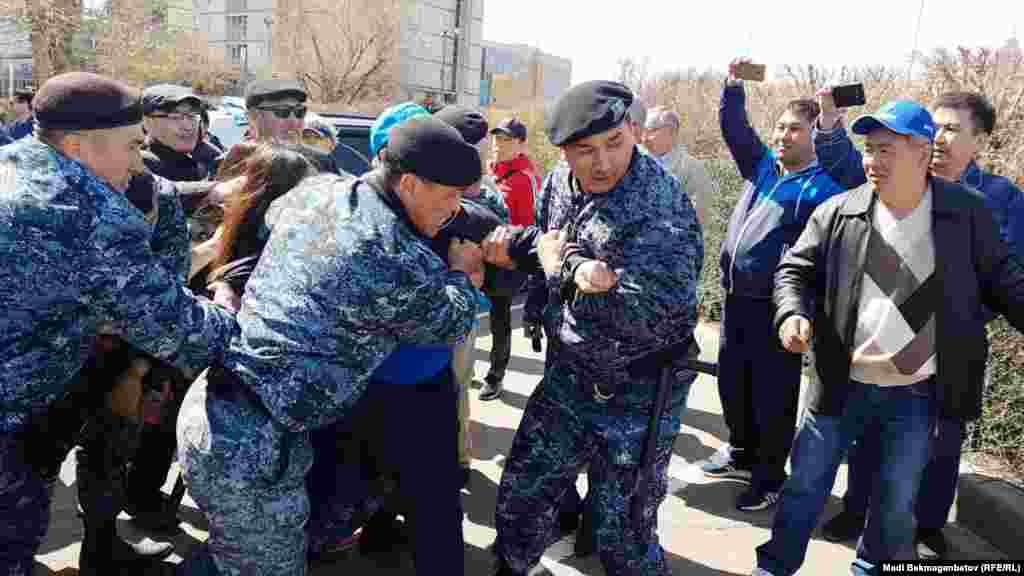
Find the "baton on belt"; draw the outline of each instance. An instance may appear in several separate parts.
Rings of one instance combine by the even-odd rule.
[[[633,490],[633,495],[631,503],[631,516],[633,528],[638,529],[642,522],[643,508],[646,501],[648,486],[653,479],[658,438],[660,434],[660,418],[670,401],[673,378],[675,371],[671,358],[661,358],[662,367],[659,372],[659,378],[655,401],[649,418],[646,440],[640,466],[637,472]],[[686,363],[686,368],[696,371],[716,376],[718,372],[718,365],[713,363],[703,362],[695,358],[687,358]]]

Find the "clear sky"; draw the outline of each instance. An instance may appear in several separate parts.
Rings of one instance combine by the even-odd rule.
[[[822,64],[828,66],[882,64],[905,66],[913,48],[921,0],[856,0],[852,2],[796,0],[769,3],[762,0],[628,0],[620,3],[607,0],[485,0],[483,38],[488,41],[531,44],[546,52],[573,60],[573,83],[596,79],[614,79],[617,60],[623,57],[650,58],[651,71],[691,67],[725,69],[732,57],[745,55],[769,66],[769,77],[780,64]],[[935,47],[978,46],[1000,47],[1014,34],[1024,42],[1024,0],[924,0],[918,49],[926,53]]]

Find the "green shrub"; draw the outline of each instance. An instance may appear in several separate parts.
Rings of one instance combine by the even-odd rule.
[[[720,321],[724,296],[722,292],[719,256],[730,216],[745,183],[737,171],[733,162],[729,160],[709,160],[705,164],[711,176],[719,186],[719,197],[707,199],[706,216],[707,220],[704,224],[704,233],[705,255],[702,277],[702,316],[705,321]]]

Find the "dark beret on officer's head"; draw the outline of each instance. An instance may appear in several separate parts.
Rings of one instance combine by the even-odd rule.
[[[466,142],[474,146],[487,137],[489,125],[487,119],[479,112],[470,108],[456,105],[448,105],[433,115],[456,129]]]
[[[19,89],[14,92],[14,97],[15,101],[28,103],[30,104],[34,97],[34,92],[30,89]]]
[[[607,131],[617,126],[626,118],[634,97],[632,91],[627,87],[619,83],[607,81],[591,81],[576,85],[559,98],[547,119],[546,130],[550,142],[556,146],[563,146],[592,135]]]
[[[276,100],[291,97],[295,98],[302,102],[307,101],[307,92],[299,82],[294,80],[270,79],[272,80],[258,80],[251,83],[247,86],[245,94],[245,103],[247,108],[257,107],[266,100]]]
[[[36,121],[43,129],[68,131],[106,129],[135,124],[142,122],[143,112],[140,95],[137,90],[109,77],[83,72],[70,72],[53,77],[46,81],[37,92],[32,103]]]
[[[479,153],[475,147],[465,142],[457,130],[434,116],[421,115],[411,118],[397,125],[390,131],[387,152],[388,163],[394,162],[402,172],[411,173],[425,180],[439,184],[457,187],[467,187],[479,181],[482,175]]]

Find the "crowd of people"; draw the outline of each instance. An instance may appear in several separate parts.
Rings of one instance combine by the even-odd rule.
[[[413,102],[396,103],[376,118],[370,132],[370,162],[340,142],[331,123],[308,112],[304,86],[293,80],[256,81],[246,88],[248,139],[226,150],[209,131],[208,105],[188,87],[163,83],[138,91],[112,78],[75,71],[15,97],[18,118],[0,141],[0,335],[0,573],[28,576],[48,527],[51,492],[62,460],[77,445],[76,483],[84,533],[79,559],[80,574],[297,575],[350,549],[385,559],[408,537],[417,574],[464,574],[461,490],[470,479],[469,395],[480,313],[489,311],[493,345],[479,400],[500,399],[511,353],[513,300],[525,291],[524,330],[545,352],[545,371],[527,403],[502,473],[495,506],[494,575],[533,575],[547,546],[575,529],[579,550],[597,552],[608,575],[670,575],[658,538],[657,511],[667,494],[669,461],[692,383],[708,203],[720,193],[704,165],[679,144],[680,116],[668,106],[648,108],[625,86],[604,80],[576,84],[558,99],[546,118],[546,137],[563,157],[546,175],[529,158],[527,127],[513,116],[492,126],[480,111],[454,104],[432,112]],[[859,539],[852,574],[875,574],[881,561],[946,555],[941,530],[953,502],[964,424],[979,417],[988,351],[984,325],[999,313],[1024,330],[1024,195],[1011,181],[981,170],[975,159],[996,115],[982,94],[946,93],[931,108],[900,99],[856,119],[848,129],[866,139],[863,151],[854,146],[829,90],[788,103],[766,142],[751,128],[737,59],[722,90],[721,133],[746,184],[734,209],[720,256],[724,307],[717,380],[730,442],[704,466],[704,475],[749,483],[735,507],[747,513],[776,507],[770,540],[758,548],[754,575],[790,576],[798,571],[843,457],[848,454],[851,480],[843,512],[823,527],[830,540]],[[186,489],[209,523],[209,538],[178,566],[163,562],[174,546],[158,539],[131,545],[117,536],[116,518],[123,510],[150,535],[173,533]],[[798,420],[801,373],[811,367],[806,411]],[[169,495],[162,490],[175,458],[182,471]],[[586,471],[588,492],[576,493],[576,478]]]

